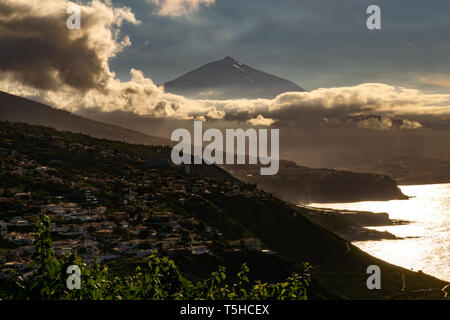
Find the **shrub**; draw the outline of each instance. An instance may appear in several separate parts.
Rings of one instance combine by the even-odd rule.
[[[308,274],[309,264],[304,264],[305,270],[302,275],[295,273],[283,282],[279,283],[263,283],[258,281],[251,285],[247,276],[249,269],[247,265],[243,264],[237,278],[237,282],[229,285],[225,283],[227,277],[225,268],[221,267],[203,280],[191,281],[184,278],[172,260],[167,257],[161,257],[156,254],[151,255],[145,268],[137,267],[134,274],[124,277],[111,276],[107,267],[101,265],[98,260],[88,266],[75,252],[60,258],[56,257],[52,249],[50,220],[43,212],[36,222],[37,231],[34,245],[35,251],[31,265],[33,272],[29,278],[25,279],[19,274],[15,273],[8,288],[6,299],[15,300],[137,300],[141,299],[154,300],[283,300],[288,299],[307,300],[307,288],[310,282],[310,278]],[[81,272],[81,284],[80,289],[69,290],[66,282],[69,275],[65,272],[70,265],[77,265]]]

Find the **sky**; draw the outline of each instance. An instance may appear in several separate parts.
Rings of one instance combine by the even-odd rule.
[[[194,1],[197,5],[185,10],[172,9],[183,7],[180,0],[114,0],[115,4],[129,6],[142,23],[138,25],[124,24],[123,32],[129,35],[132,43],[111,61],[111,67],[121,79],[127,79],[131,67],[141,70],[159,85],[203,64],[229,56],[261,70],[286,78],[309,90],[325,87],[349,86],[367,82],[379,82],[429,90],[450,89],[450,79],[450,2],[445,0],[422,1],[416,0],[381,1],[377,0],[281,0],[203,0]],[[367,7],[376,3],[381,9],[382,30],[370,30],[366,27]]]
[[[77,2],[81,18],[81,28],[73,30],[67,27],[67,8],[75,3],[64,0],[1,0],[0,8],[0,90],[32,99],[79,114],[122,112],[146,118],[235,122],[239,125],[315,128],[348,127],[364,130],[403,130],[410,131],[423,129],[425,119],[448,123],[450,116],[450,66],[448,1],[435,0],[431,3],[413,0],[379,1],[352,0],[282,1],[256,0],[89,0]],[[308,91],[283,93],[273,99],[196,100],[166,92],[161,84],[197,67],[229,55],[251,66],[295,82]],[[381,30],[370,30],[366,27],[367,7],[375,3],[381,7]]]

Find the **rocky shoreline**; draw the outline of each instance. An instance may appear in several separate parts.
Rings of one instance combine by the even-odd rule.
[[[387,226],[400,225],[411,223],[409,221],[390,219],[388,213],[379,213],[362,211],[342,210],[338,210],[322,208],[316,208],[304,205],[298,205],[298,207],[307,209],[303,214],[311,221],[318,224],[349,242],[362,241],[395,240],[403,239],[392,234],[386,231],[379,231],[366,228],[369,227]]]

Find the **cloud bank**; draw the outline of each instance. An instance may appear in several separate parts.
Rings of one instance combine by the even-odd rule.
[[[0,7],[0,90],[37,99],[53,106],[75,112],[85,109],[94,108],[103,112],[124,111],[147,117],[171,119],[199,119],[207,121],[229,120],[259,126],[352,126],[363,129],[387,130],[392,129],[420,129],[422,124],[408,118],[420,115],[430,115],[444,117],[449,114],[450,94],[428,94],[418,90],[376,83],[367,83],[349,87],[331,88],[322,88],[308,92],[294,92],[281,94],[274,100],[259,99],[219,100],[193,100],[167,93],[139,70],[130,69],[130,81],[120,81],[110,69],[109,61],[131,44],[130,38],[120,33],[123,22],[138,25],[139,22],[129,8],[117,8],[109,1],[94,0],[81,6],[82,30],[68,30],[65,24],[67,17],[66,10],[70,2],[59,0],[43,0],[36,2],[25,0],[3,0]],[[155,1],[162,15],[187,14],[214,1]]]

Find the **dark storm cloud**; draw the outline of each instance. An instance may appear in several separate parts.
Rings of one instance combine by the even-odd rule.
[[[104,40],[100,47],[96,40],[98,36],[103,36],[110,31],[104,29],[101,21],[110,18],[110,22],[105,24],[111,26],[118,24],[126,17],[127,12],[113,12],[98,2],[94,2],[90,8],[83,7],[82,15],[83,19],[83,28],[79,30],[69,30],[66,25],[67,16],[66,12],[69,2],[61,0],[44,0],[37,2],[5,0],[0,6],[0,71],[22,83],[40,89],[58,89],[65,85],[84,91],[95,88],[101,89],[111,77],[107,64],[107,59],[113,56],[115,51],[121,44],[113,41],[118,39]]]

